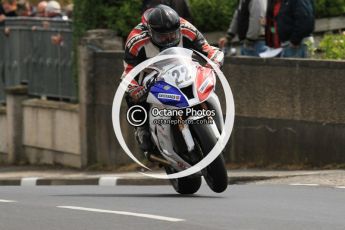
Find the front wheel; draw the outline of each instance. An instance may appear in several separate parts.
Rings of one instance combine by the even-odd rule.
[[[211,190],[217,193],[220,193],[226,190],[228,183],[227,171],[225,167],[225,162],[221,152],[221,154],[208,166],[201,171],[207,183]],[[201,152],[203,156],[206,156],[213,148],[217,144],[217,139],[209,125],[192,125],[193,134],[195,142],[195,151]]]
[[[201,185],[201,176],[197,175],[191,175],[191,176],[180,178],[174,179],[170,179],[170,181],[175,191],[181,194],[188,195],[196,193],[199,189]],[[177,171],[174,169],[169,167],[165,167],[166,173],[169,174],[175,173]]]

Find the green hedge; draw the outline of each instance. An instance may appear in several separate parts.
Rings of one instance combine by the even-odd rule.
[[[328,34],[324,36],[323,40],[319,43],[319,48],[322,52],[322,54],[321,58],[326,59],[330,59],[345,60],[345,31],[344,33],[338,34]]]
[[[74,15],[75,35],[79,37],[87,30],[98,28],[102,28],[113,29],[117,31],[120,36],[126,36],[133,27],[135,25],[140,21],[140,14],[141,0],[131,0],[129,1],[123,0],[74,0]]]
[[[200,31],[204,32],[215,31],[225,31],[229,26],[233,14],[237,4],[237,0],[189,0],[194,23]]]
[[[330,17],[344,15],[345,13],[345,0],[315,0],[316,4],[316,16],[317,18]]]
[[[78,35],[82,34],[85,30],[97,28],[108,28],[116,30],[120,36],[126,37],[131,29],[140,21],[140,9],[142,4],[142,0],[74,0],[75,10],[74,14],[75,26],[75,30]],[[219,31],[225,31],[229,25],[232,15],[237,4],[237,0],[189,0],[193,17],[193,22],[202,32]],[[316,4],[316,17],[326,17],[344,15],[345,13],[345,0],[315,0]]]

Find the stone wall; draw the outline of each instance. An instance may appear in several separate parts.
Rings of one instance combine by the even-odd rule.
[[[225,61],[224,71],[234,92],[236,107],[236,119],[232,142],[231,162],[255,162],[263,165],[272,163],[283,164],[308,164],[318,166],[332,164],[340,164],[345,163],[345,103],[343,99],[345,95],[345,82],[343,78],[345,71],[345,62],[339,61],[296,60],[278,59],[230,58]]]
[[[123,52],[94,52],[90,49],[85,47],[80,49],[80,56],[83,58],[79,66],[80,70],[79,74],[80,80],[80,115],[82,142],[81,140],[85,164],[90,165],[94,164],[113,165],[121,165],[131,162],[118,143],[113,129],[111,113],[112,113],[112,105],[114,97],[123,69],[122,64]],[[126,122],[125,118],[126,108],[125,103],[123,100],[121,112],[123,120],[122,126],[123,134],[127,140],[127,144],[137,153],[139,152],[133,135],[134,129]],[[141,157],[140,153],[137,157]]]
[[[78,105],[60,102],[32,99],[23,102],[23,145],[25,156],[29,163],[34,164],[60,164],[75,167],[81,167],[81,162],[80,139]]]

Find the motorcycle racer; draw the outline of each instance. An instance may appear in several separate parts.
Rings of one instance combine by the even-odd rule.
[[[179,17],[177,13],[171,8],[165,5],[159,5],[154,8],[149,9],[142,15],[142,20],[130,33],[127,39],[125,47],[124,67],[124,71],[122,75],[122,79],[137,65],[146,60],[155,56],[165,49],[173,47],[182,47],[198,51],[206,56],[220,67],[222,66],[224,59],[224,54],[217,48],[210,45],[199,31],[190,23],[184,19]],[[141,83],[138,76],[129,83],[126,99],[129,108],[138,103],[148,111],[148,106],[145,101],[146,96],[148,92],[148,88],[142,81]],[[148,151],[152,150],[153,145],[151,141],[147,122],[142,126],[136,128],[135,135],[141,149],[146,155]]]

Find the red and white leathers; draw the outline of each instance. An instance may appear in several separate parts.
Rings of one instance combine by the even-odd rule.
[[[130,33],[127,39],[125,47],[124,70],[122,77],[123,78],[137,65],[146,60],[155,56],[161,52],[161,48],[153,44],[150,37],[149,32],[147,25],[147,12],[145,12],[142,18],[142,22],[137,25]],[[222,66],[224,59],[224,53],[217,48],[210,45],[208,43],[201,33],[190,23],[184,19],[180,17],[180,24],[181,38],[178,47],[182,47],[192,49],[197,51],[205,55],[211,60],[220,66]],[[137,80],[133,80],[129,86],[127,91],[132,98],[136,101],[143,96],[146,92],[145,87],[141,85]]]

